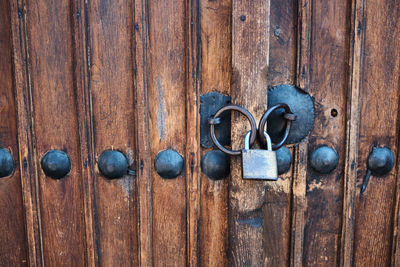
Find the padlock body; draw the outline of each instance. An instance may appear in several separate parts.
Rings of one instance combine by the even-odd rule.
[[[274,151],[255,149],[244,149],[242,152],[242,173],[243,179],[257,179],[275,181],[278,179],[276,152]]]

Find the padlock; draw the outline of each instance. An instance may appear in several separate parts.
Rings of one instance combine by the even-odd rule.
[[[267,141],[267,150],[259,149],[250,149],[249,143],[250,137],[250,130],[245,137],[245,143],[244,148],[242,151],[242,175],[243,179],[257,179],[275,181],[278,179],[276,152],[272,150],[272,143],[270,138],[268,134],[264,131]]]

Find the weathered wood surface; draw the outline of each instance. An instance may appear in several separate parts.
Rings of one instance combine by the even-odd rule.
[[[288,266],[290,257],[291,221],[291,205],[292,169],[285,174],[280,175],[278,182],[268,183],[265,192],[265,202],[263,210],[264,222],[265,226],[264,231],[264,266]],[[297,10],[296,1],[290,0],[281,1],[279,0],[271,0],[270,9],[270,21],[269,38],[270,42],[269,51],[269,61],[266,86],[270,88],[277,85],[284,84],[294,84],[296,73],[296,38]]]
[[[243,106],[252,113],[256,120],[260,119],[267,107],[267,93],[266,86],[269,61],[270,0],[245,2],[234,1],[232,7],[232,85],[231,90],[232,102]],[[267,182],[247,180],[242,180],[241,163],[240,157],[233,157],[231,163],[231,177],[229,187],[229,239],[230,249],[228,257],[231,265],[238,266],[260,266],[264,264],[264,228],[268,227],[263,219],[263,211],[265,200],[265,187]],[[233,149],[241,149],[244,142],[244,137],[249,129],[249,122],[237,113],[232,114],[232,143]]]
[[[26,240],[23,204],[21,186],[21,173],[19,167],[19,152],[17,140],[17,131],[16,108],[14,93],[12,55],[11,28],[10,9],[7,2],[2,0],[0,3],[0,119],[0,148],[4,148],[10,152],[14,160],[15,170],[11,175],[0,179],[0,235],[1,239],[0,248],[0,266],[13,266],[26,265],[28,258],[26,246]]]
[[[24,153],[22,161],[29,163],[31,174],[26,176],[27,181],[23,181],[24,197],[27,209],[28,235],[35,238],[29,237],[31,262],[38,262],[40,256],[44,264],[63,265],[80,265],[84,263],[84,232],[82,231],[84,223],[81,213],[82,207],[82,196],[80,176],[80,161],[74,83],[71,13],[71,3],[67,1],[38,1],[27,2],[25,7],[18,10],[20,15],[26,19],[24,23],[26,27],[23,38],[14,41],[14,47],[26,40],[25,52],[17,50],[18,54],[15,69],[21,69],[25,57],[21,59],[20,54],[27,57],[28,75],[17,79],[17,85],[25,84],[23,90],[17,89],[18,113],[23,119],[19,128],[19,135],[23,145],[35,148],[30,151],[23,148]],[[49,149],[58,149],[67,152],[71,160],[72,169],[65,179],[54,180],[45,176],[40,166],[40,159]],[[28,114],[24,108],[32,109],[31,120],[23,121]],[[24,129],[32,130],[34,138],[26,137]],[[41,256],[33,251],[36,246],[41,246]],[[17,27],[12,34],[20,34]],[[12,10],[14,15],[18,14],[14,6]],[[31,228],[32,212],[35,217]],[[40,200],[39,204],[30,204]],[[34,186],[35,190],[26,188]],[[38,175],[33,179],[29,176]]]
[[[399,55],[399,5],[394,1],[368,0],[338,1],[307,0],[231,1],[185,1],[31,1],[0,1],[1,24],[0,29],[0,95],[0,145],[10,150],[17,164],[14,175],[0,180],[0,209],[4,215],[0,219],[0,264],[8,265],[28,264],[32,266],[80,265],[201,266],[373,266],[397,266],[400,262],[398,166],[386,177],[372,177],[362,195],[359,189],[366,173],[366,160],[373,146],[387,146],[398,155]],[[280,84],[296,84],[315,99],[316,117],[314,127],[308,138],[291,149],[294,160],[291,170],[276,182],[245,181],[241,179],[240,157],[232,159],[231,177],[214,182],[200,172],[201,157],[209,150],[200,147],[199,115],[200,95],[214,91],[232,96],[232,102],[243,105],[259,119],[266,109],[268,88]],[[132,167],[137,169],[137,177],[127,176],[119,180],[107,180],[98,172],[96,159],[106,149],[118,149],[127,155]],[[50,149],[66,150],[71,158],[72,170],[66,178],[57,181],[44,176],[39,159]],[[163,149],[175,149],[185,158],[185,171],[176,179],[164,180],[154,171],[154,157]],[[321,144],[332,146],[340,156],[338,167],[330,174],[320,175],[308,165],[308,156]],[[233,112],[232,139],[233,148],[241,148],[248,125],[246,119]]]
[[[353,266],[354,240],[354,227],[356,190],[358,190],[356,184],[358,168],[355,167],[358,160],[358,152],[360,117],[361,115],[359,111],[360,107],[360,70],[362,66],[362,53],[364,42],[364,37],[365,31],[358,30],[364,15],[364,1],[353,1],[352,5],[351,28],[350,51],[349,65],[350,67],[349,72],[348,99],[346,125],[346,154],[343,196],[342,231],[340,253],[340,265],[345,266]]]
[[[148,16],[149,12],[146,0],[135,1],[134,10],[135,14],[134,18],[135,38],[135,64],[134,68],[135,86],[135,98],[136,110],[135,114],[136,124],[136,150],[137,182],[138,194],[137,201],[139,218],[138,223],[139,258],[138,262],[140,266],[153,266],[152,215],[152,192],[151,188],[152,184],[151,177],[152,162],[150,146],[150,142],[151,138],[149,124],[149,103],[148,99],[149,95],[149,53],[148,49],[149,41],[149,23]]]
[[[187,49],[186,54],[187,61],[186,80],[186,145],[185,159],[186,171],[186,187],[187,237],[187,265],[192,266],[197,266],[200,261],[200,256],[201,251],[200,242],[200,227],[201,223],[200,219],[201,205],[200,201],[201,197],[200,152],[200,137],[199,124],[200,120],[199,107],[200,103],[199,98],[201,87],[201,59],[202,51],[201,47],[200,8],[200,1],[193,0],[187,2],[186,7],[186,21],[185,19]]]
[[[166,1],[148,1],[149,15],[149,43],[148,47],[149,65],[149,107],[150,121],[151,153],[152,163],[160,151],[167,149],[173,149],[181,155],[186,156],[185,150],[186,136],[186,71],[186,39],[185,30],[188,24],[185,19],[185,1]],[[187,258],[187,245],[186,174],[190,167],[186,165],[186,170],[178,177],[174,179],[162,179],[153,168],[151,176],[152,182],[152,219],[153,254],[154,266],[172,264],[178,266],[186,266]]]
[[[357,167],[354,233],[354,266],[387,266],[391,264],[392,245],[394,200],[399,197],[396,194],[396,181],[399,177],[395,173],[396,167],[389,175],[382,177],[371,176],[364,192],[361,193],[360,188],[366,173],[366,164],[368,156],[373,147],[389,147],[396,156],[399,134],[398,122],[399,110],[400,63],[399,51],[400,47],[400,5],[394,1],[367,0],[364,6],[363,18],[358,21],[357,34],[364,32],[364,44],[360,50],[362,63],[360,67],[360,117]]]
[[[200,1],[201,27],[201,86],[200,95],[212,92],[218,92],[225,95],[230,95],[231,67],[231,11],[232,5],[231,1],[210,1],[204,0]],[[205,175],[201,173],[201,202],[200,223],[199,227],[200,235],[200,256],[199,261],[201,266],[228,266],[228,261],[227,255],[228,251],[228,179],[214,181],[210,179]],[[206,149],[202,148],[201,156],[211,149]]]
[[[37,179],[36,166],[34,158],[33,140],[34,134],[32,130],[31,109],[29,103],[31,102],[28,78],[29,77],[27,67],[28,63],[27,59],[28,55],[26,49],[26,14],[24,11],[24,5],[19,1],[12,1],[10,4],[10,12],[12,36],[13,68],[14,77],[15,95],[17,110],[17,121],[19,153],[22,193],[24,205],[25,217],[25,225],[27,241],[28,263],[32,266],[40,266],[43,262],[41,241],[40,214],[38,211],[38,197],[36,183]],[[2,243],[1,246],[8,246],[8,243]]]
[[[343,1],[315,1],[307,1],[307,5],[312,5],[312,19],[301,23],[311,23],[305,27],[311,30],[310,38],[301,41],[310,40],[304,46],[311,48],[307,57],[308,62],[302,62],[309,67],[302,70],[301,77],[306,80],[304,89],[314,97],[315,119],[314,126],[307,141],[308,145],[306,154],[309,155],[321,145],[327,145],[334,149],[339,155],[339,164],[330,174],[321,174],[314,170],[308,165],[306,175],[306,201],[304,229],[304,239],[302,256],[304,265],[319,266],[333,266],[338,265],[338,251],[340,242],[343,187],[343,176],[345,141],[346,100],[348,81],[349,34],[350,24],[349,17],[341,14],[350,14],[350,4]]]
[[[123,152],[126,156],[130,165],[134,165],[135,155],[135,114],[133,71],[133,13],[132,2],[121,0],[106,3],[102,1],[91,1],[87,6],[87,26],[90,54],[89,90],[91,95],[93,139],[95,159],[97,159],[103,151],[112,149]],[[98,250],[99,264],[107,266],[114,265],[134,265],[137,261],[138,246],[137,241],[137,227],[136,183],[134,176],[126,175],[119,179],[110,180],[101,175],[95,165],[96,172],[95,183],[95,219],[96,239],[99,245]]]

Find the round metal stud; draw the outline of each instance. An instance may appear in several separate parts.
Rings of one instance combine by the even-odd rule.
[[[287,139],[286,144],[293,144],[299,142],[308,135],[311,130],[314,123],[314,104],[312,98],[306,93],[292,85],[279,85],[268,90],[268,107],[271,107],[277,104],[284,103],[288,105],[297,119],[292,122],[290,132]],[[267,131],[274,143],[278,143],[284,135],[287,121],[284,117],[286,111],[282,108],[274,111],[268,119],[267,123],[268,127]]]
[[[127,158],[125,156],[122,152],[115,150],[106,150],[99,156],[98,163],[98,167],[103,176],[104,176],[109,179],[114,179],[123,177],[124,175],[128,174],[128,167],[129,167]]]
[[[276,154],[278,170],[278,174],[280,175],[285,173],[289,171],[291,165],[292,159],[291,154],[289,149],[284,146],[283,146],[276,150]]]
[[[328,146],[324,145],[323,145],[314,150],[311,155],[310,160],[311,167],[316,171],[322,174],[326,174],[329,173],[337,167],[339,158],[337,152],[332,148]]]
[[[387,174],[391,171],[394,166],[395,160],[393,152],[388,148],[386,147],[382,147],[378,148],[374,148],[371,152],[368,157],[368,169],[371,170],[372,174],[376,176],[382,176]]]
[[[174,150],[170,149],[168,149],[158,153],[154,161],[154,167],[156,171],[162,178],[169,179],[175,178],[180,175],[183,169],[184,163],[183,158],[179,153]]]
[[[3,148],[0,148],[0,178],[8,176],[12,174],[14,170],[14,162],[11,153],[7,150]]]
[[[64,151],[56,150],[50,150],[43,156],[41,162],[41,166],[46,176],[50,177],[54,179],[59,179],[65,177],[69,172],[71,168],[71,165],[70,160],[68,156]]]
[[[211,150],[213,151],[209,151],[202,157],[201,162],[201,169],[204,174],[208,177],[213,180],[220,180],[225,178],[229,175],[230,171],[230,159],[228,155],[223,152],[219,150]]]

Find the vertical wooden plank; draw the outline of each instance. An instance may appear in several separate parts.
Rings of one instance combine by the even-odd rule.
[[[202,95],[211,92],[218,92],[226,95],[230,95],[231,68],[231,25],[232,0],[216,1],[200,0],[201,24],[201,83],[200,94]],[[228,266],[228,182],[230,178],[217,181],[213,181],[203,174],[201,174],[201,206],[199,232],[200,230],[200,266]],[[201,148],[202,156],[210,149]]]
[[[27,5],[27,26],[29,55],[30,81],[32,97],[33,112],[32,116],[37,156],[36,163],[39,175],[37,183],[40,206],[40,216],[44,263],[50,263],[54,265],[84,265],[84,239],[83,222],[81,214],[82,206],[80,172],[80,160],[77,129],[76,107],[74,90],[73,57],[71,18],[71,1],[29,1]],[[54,180],[45,176],[40,166],[40,160],[45,153],[52,149],[59,149],[68,153],[72,166],[69,174],[64,179]]]
[[[187,51],[186,92],[186,159],[185,163],[187,168],[186,174],[187,208],[187,265],[192,266],[196,266],[200,265],[200,199],[201,194],[200,165],[200,118],[199,113],[201,77],[201,52],[202,52],[200,12],[200,1],[196,0],[192,0],[187,2],[186,19]]]
[[[354,245],[354,229],[355,207],[357,172],[356,163],[358,159],[358,144],[359,140],[360,112],[360,72],[363,62],[362,58],[365,32],[361,30],[361,24],[364,19],[364,8],[365,0],[353,1],[352,2],[351,29],[350,54],[349,62],[350,70],[348,99],[347,110],[346,133],[346,149],[345,156],[346,160],[345,164],[343,200],[342,232],[340,254],[340,265],[349,267],[354,265],[353,259]]]
[[[153,162],[158,153],[166,149],[172,149],[185,157],[186,129],[186,62],[185,9],[185,1],[161,1],[149,1],[149,52],[150,63],[149,70],[149,98],[150,120],[151,150],[151,157]],[[185,171],[175,179],[162,179],[153,168],[152,175],[152,184],[153,236],[153,255],[154,265],[168,265],[185,266],[187,261],[186,236],[187,231],[186,204],[186,175]]]
[[[308,136],[293,150],[293,157],[294,165],[293,169],[292,202],[292,226],[291,243],[290,266],[302,266],[305,224],[306,198],[306,193],[307,159],[308,149],[307,145],[308,141]],[[310,54],[311,34],[312,0],[298,0],[298,15],[297,38],[297,54],[296,77],[296,86],[307,92],[309,83],[309,75],[304,75],[309,72],[310,66],[310,62],[309,58]]]
[[[98,254],[99,249],[94,221],[95,214],[94,165],[93,140],[92,109],[89,85],[89,75],[90,63],[88,57],[89,47],[87,41],[87,17],[86,13],[87,9],[84,0],[74,1],[72,11],[74,51],[74,70],[75,80],[78,121],[78,130],[80,146],[80,162],[82,181],[83,205],[83,214],[85,221],[85,243],[86,245],[85,258],[87,266],[95,266],[99,259]]]
[[[139,220],[139,266],[153,266],[153,259],[152,218],[151,169],[152,165],[150,143],[149,100],[149,31],[149,17],[148,4],[147,0],[135,1],[134,17],[135,25],[135,77],[136,123],[137,129],[136,137],[137,169],[137,177]]]
[[[295,266],[308,265],[337,265],[341,231],[342,203],[342,179],[344,163],[344,151],[346,108],[349,34],[348,33],[350,22],[344,14],[350,14],[350,5],[342,1],[324,1],[314,0],[299,2],[298,62],[297,85],[302,89],[306,91],[314,98],[315,114],[314,127],[308,138],[303,141],[296,150],[296,161],[295,180],[293,188],[293,225],[294,229],[292,246],[293,252],[291,264]],[[336,150],[339,156],[339,164],[330,174],[321,174],[311,168],[308,164],[308,155],[322,145],[327,145]]]
[[[267,75],[269,60],[268,56],[269,52],[270,1],[234,1],[232,9],[232,66],[233,70],[232,85],[232,98],[234,103],[241,105],[250,111],[258,121],[267,107]],[[267,182],[248,180],[242,180],[240,156],[232,159],[231,176],[229,187],[229,195],[230,215],[229,220],[230,264],[236,266],[260,266],[264,264],[263,246],[264,232],[264,227],[268,227],[263,220],[263,207],[265,199],[265,186]],[[247,120],[234,113],[232,119],[232,145],[235,150],[243,146],[244,137],[249,128]]]
[[[307,146],[308,138],[306,138],[294,149],[293,158],[295,163],[293,167],[293,182],[292,189],[293,193],[292,208],[292,224],[291,243],[290,266],[303,266],[304,234],[305,224],[306,196],[306,183],[307,161]],[[297,81],[298,86],[300,81]]]
[[[364,31],[365,42],[362,53],[363,64],[360,69],[360,114],[359,140],[357,170],[357,185],[361,186],[366,175],[367,159],[369,154],[373,147],[389,147],[397,156],[398,134],[398,125],[394,124],[398,119],[400,72],[400,57],[398,52],[400,48],[400,6],[394,1],[368,0],[365,4],[364,20],[359,22],[357,31]],[[371,176],[364,192],[357,190],[355,217],[354,258],[354,265],[361,266],[388,266],[391,262],[393,216],[395,195],[396,177],[394,169],[389,175],[382,177]]]
[[[296,76],[297,42],[297,0],[271,0],[270,23],[270,30],[269,34],[270,38],[269,56],[268,83],[268,87],[272,87],[281,84],[294,84]]]
[[[15,95],[18,117],[17,121],[19,153],[19,167],[21,175],[21,183],[25,214],[28,260],[30,266],[41,266],[43,263],[41,227],[40,226],[40,210],[38,207],[38,192],[36,156],[33,149],[33,132],[31,112],[31,89],[29,83],[28,54],[27,49],[26,6],[20,1],[9,1],[11,14],[11,24],[13,51],[13,67]]]
[[[15,171],[9,176],[0,178],[0,234],[1,238],[0,245],[0,265],[5,266],[18,266],[27,264],[27,256],[24,212],[22,196],[18,155],[17,132],[17,128],[16,105],[14,97],[13,88],[12,59],[11,28],[10,7],[7,1],[3,0],[0,3],[0,118],[0,147],[9,151],[14,159]]]
[[[338,255],[341,231],[344,155],[345,148],[344,143],[345,139],[346,101],[348,79],[349,32],[350,20],[346,14],[350,14],[350,5],[343,1],[327,1],[314,0],[312,4],[311,35],[309,72],[303,74],[308,77],[309,83],[308,92],[313,96],[316,114],[313,129],[309,136],[308,143],[308,153],[310,154],[322,145],[328,145],[338,153],[339,159],[338,166],[328,174],[322,174],[308,167],[306,182],[306,198],[307,204],[305,222],[303,264],[318,265],[338,265]]]
[[[88,36],[90,51],[90,72],[89,87],[92,108],[94,153],[96,160],[106,150],[112,149],[120,151],[126,155],[129,165],[133,165],[135,146],[134,140],[135,134],[135,125],[133,81],[133,16],[132,1],[120,1],[107,2],[103,1],[89,1],[87,12],[88,20]],[[98,262],[102,265],[132,265],[137,263],[138,246],[137,241],[137,210],[135,178],[129,174],[119,179],[110,180],[101,175],[96,167],[95,190],[96,241],[99,245]]]
[[[265,257],[264,266],[288,266],[290,255],[291,217],[291,205],[292,169],[285,174],[280,175],[278,181],[273,183],[268,183],[265,194],[265,203],[263,211],[264,215],[264,221],[267,225],[264,229],[264,251]],[[269,36],[270,40],[269,55],[269,63],[267,76],[269,88],[281,84],[295,84],[296,70],[296,47],[297,3],[293,0],[271,0],[270,23],[270,29]]]

